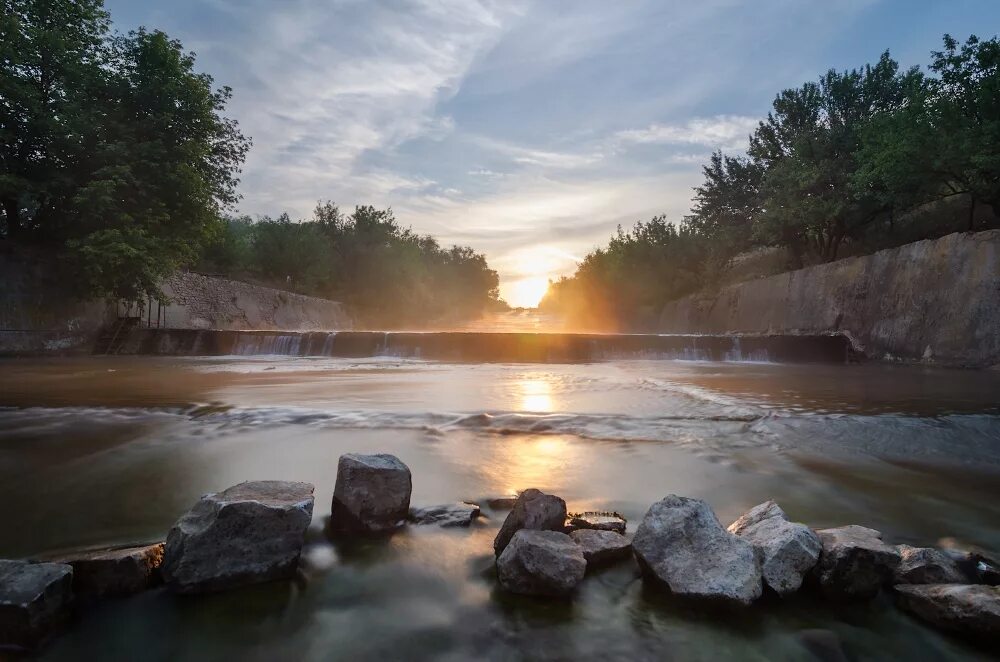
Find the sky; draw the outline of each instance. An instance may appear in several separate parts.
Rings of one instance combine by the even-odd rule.
[[[349,212],[358,203],[393,208],[398,221],[445,244],[462,243],[484,253],[501,278],[501,294],[513,305],[534,305],[550,278],[571,274],[584,254],[605,243],[615,229],[660,214],[679,221],[687,211],[704,162],[713,150],[739,151],[779,90],[813,80],[829,68],[848,69],[875,61],[887,48],[903,66],[925,65],[944,33],[990,37],[1000,31],[1000,0],[113,0],[105,0],[117,30],[126,31],[142,26],[163,30],[197,54],[197,67],[234,90],[228,113],[254,141],[242,173],[240,213],[308,218],[318,201],[332,200]]]

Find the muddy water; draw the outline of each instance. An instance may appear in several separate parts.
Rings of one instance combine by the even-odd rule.
[[[726,523],[765,498],[776,498],[792,517],[818,527],[854,523],[877,527],[892,541],[926,545],[948,537],[998,550],[1000,541],[1000,374],[888,366],[806,366],[655,361],[620,361],[574,365],[458,364],[392,360],[299,359],[284,357],[188,359],[113,358],[2,362],[0,370],[0,557],[30,556],[67,547],[161,539],[173,521],[201,495],[251,478],[305,480],[317,486],[316,519],[306,556],[309,582],[271,585],[209,597],[179,600],[159,590],[90,610],[43,653],[47,659],[690,659],[810,659],[800,639],[802,630],[821,628],[836,632],[849,654],[861,659],[974,659],[985,654],[911,622],[883,598],[868,606],[832,607],[804,595],[788,602],[768,601],[741,615],[704,613],[643,588],[635,567],[627,564],[589,577],[572,603],[554,604],[501,595],[492,574],[491,541],[505,513],[491,512],[468,531],[412,527],[385,541],[333,547],[318,532],[329,509],[339,454],[350,451],[395,453],[413,469],[415,506],[486,497],[532,486],[564,496],[572,510],[613,508],[628,516],[630,533],[651,502],[671,493],[705,498]]]

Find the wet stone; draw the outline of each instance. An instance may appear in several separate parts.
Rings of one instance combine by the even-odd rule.
[[[155,584],[158,579],[158,570],[162,562],[165,543],[94,550],[85,550],[64,555],[58,561],[71,565],[74,570],[73,588],[77,597],[88,598],[98,598],[128,595],[142,591]]]
[[[966,575],[960,568],[957,562],[944,552],[933,548],[918,548],[907,545],[897,545],[896,548],[900,555],[900,563],[894,571],[894,584],[932,584],[969,583]]]
[[[568,596],[584,578],[587,565],[582,549],[566,534],[560,532],[523,529],[515,533],[496,562],[499,583],[506,590],[516,594],[558,597]]]
[[[411,508],[409,515],[409,521],[419,525],[437,525],[443,527],[468,527],[472,521],[481,516],[481,510],[478,505],[462,502],[453,504],[447,504],[422,508]]]
[[[566,520],[566,505],[564,500],[556,496],[546,494],[536,489],[528,489],[521,493],[516,502],[514,507],[504,521],[494,541],[495,556],[499,556],[504,550],[517,531],[522,529],[535,530],[562,531]]]
[[[393,530],[404,524],[408,516],[412,486],[411,472],[407,466],[395,456],[387,454],[364,455],[360,454],[345,454],[339,458],[330,525],[333,532],[346,533],[370,533]]]
[[[55,563],[32,563],[24,561],[0,560],[0,648],[32,649],[40,645],[54,629],[66,618],[72,598],[73,568],[67,564]]]
[[[621,534],[614,531],[608,531],[592,529],[580,529],[569,534],[573,541],[581,547],[589,569],[613,563],[631,557],[631,542]]]
[[[1000,587],[962,584],[927,584],[923,585],[900,585],[895,587],[897,603],[903,610],[940,629],[993,642],[1000,642]]]
[[[762,563],[762,575],[767,586],[780,595],[785,596],[798,591],[807,575],[817,564],[823,546],[815,532],[805,525],[788,521],[786,514],[774,501],[768,501],[753,508],[728,527],[729,533],[735,533],[753,545],[760,555]]]
[[[607,531],[613,531],[621,534],[625,533],[627,523],[626,519],[617,513],[595,512],[584,512],[586,513],[571,514],[567,522],[567,528],[571,530],[589,529]]]
[[[869,600],[877,595],[882,585],[889,583],[900,560],[899,552],[882,541],[880,532],[863,526],[849,525],[841,527],[816,531],[823,545],[819,561],[814,571],[822,593],[830,598],[849,600]]]

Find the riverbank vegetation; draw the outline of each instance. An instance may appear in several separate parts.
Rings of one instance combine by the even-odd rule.
[[[67,289],[80,298],[101,297],[131,301],[162,297],[159,284],[176,269],[197,266],[235,277],[246,277],[298,292],[346,300],[365,321],[389,325],[439,320],[443,315],[475,316],[488,306],[497,306],[497,276],[482,256],[465,247],[441,248],[433,238],[416,234],[398,224],[391,211],[362,206],[345,216],[332,204],[320,205],[311,221],[295,223],[289,217],[235,218],[240,169],[252,143],[225,112],[232,90],[217,86],[211,76],[197,72],[195,56],[161,31],[142,29],[125,34],[114,33],[102,0],[0,0],[0,237],[28,252],[51,256]]]
[[[581,263],[575,274],[552,284],[541,306],[588,327],[640,327],[656,316],[663,302],[728,281],[743,263],[761,255],[780,256],[778,270],[791,269],[954,232],[1000,226],[1000,40],[971,37],[962,43],[945,35],[942,51],[934,51],[926,72],[916,67],[903,70],[886,52],[876,64],[849,71],[829,71],[817,81],[778,93],[768,116],[759,123],[744,154],[714,153],[703,168],[704,182],[695,189],[690,214],[676,224],[661,216],[617,232],[605,247],[594,250]]]

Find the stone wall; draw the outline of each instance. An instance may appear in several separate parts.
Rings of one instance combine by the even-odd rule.
[[[668,303],[662,310],[658,330],[665,333],[755,333],[809,334],[839,332],[850,335],[860,351],[873,358],[922,362],[956,366],[981,367],[1000,365],[1000,230],[975,233],[959,233],[875,253],[727,286],[715,293],[693,295]]]

